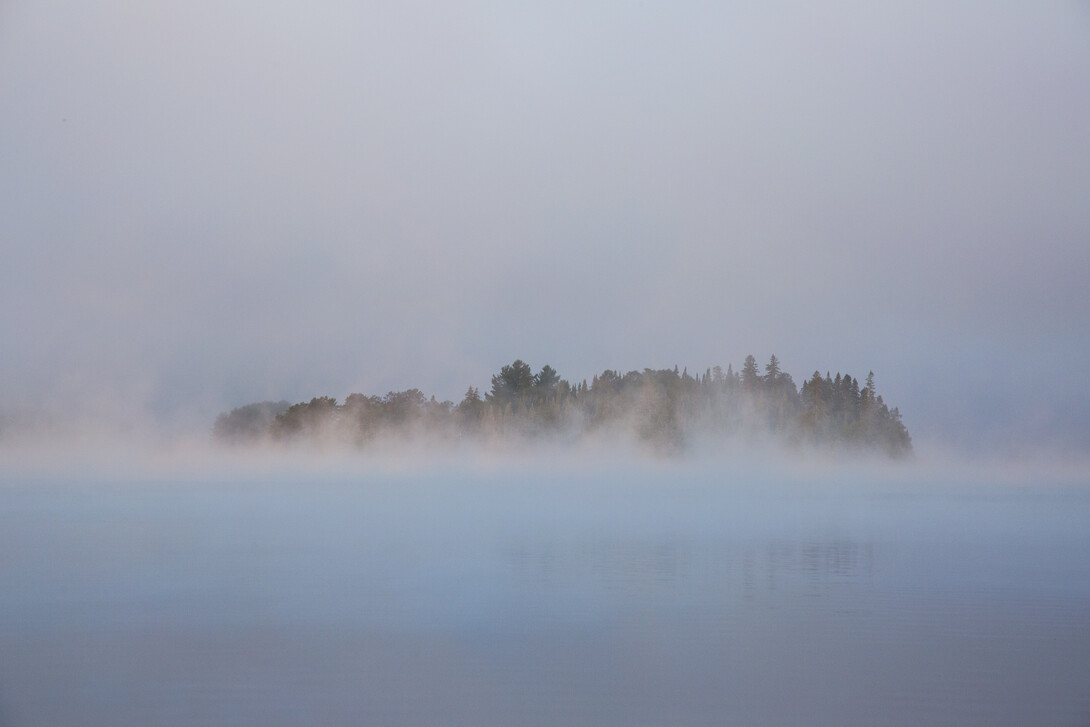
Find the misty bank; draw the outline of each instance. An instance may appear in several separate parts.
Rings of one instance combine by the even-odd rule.
[[[253,403],[219,415],[213,426],[213,440],[230,445],[332,445],[359,448],[430,443],[551,441],[571,444],[597,438],[635,442],[657,453],[679,454],[697,445],[771,444],[815,448],[837,453],[880,453],[896,459],[912,454],[912,440],[897,408],[888,407],[876,389],[872,371],[862,385],[854,376],[815,372],[799,389],[774,354],[761,374],[753,355],[747,357],[740,372],[715,366],[696,376],[678,368],[621,372],[609,370],[574,384],[546,364],[536,375],[528,364],[518,359],[491,377],[491,389],[483,395],[471,385],[461,402],[439,401],[414,388],[381,396],[352,393],[341,403],[329,395],[294,404],[285,401]]]

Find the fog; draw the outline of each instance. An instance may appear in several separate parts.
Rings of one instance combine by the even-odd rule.
[[[1090,143],[1090,6],[1085,2],[787,2],[307,3],[6,0],[0,10],[0,725],[534,725],[1086,725],[1090,666],[1090,392],[1081,363],[1090,357]],[[598,423],[564,386],[529,405],[523,392],[474,421],[455,406],[517,358],[577,385],[606,371],[739,369],[751,353],[762,368],[773,353],[797,386],[820,374],[876,375],[878,390],[911,434],[911,457],[844,443],[854,436],[873,445],[876,416],[825,429],[747,393],[695,412],[649,386],[613,399],[631,408]],[[215,434],[218,417],[255,402],[308,402],[334,397],[325,414],[233,439]],[[379,405],[413,388],[425,415],[406,424]]]
[[[220,412],[254,401],[385,393],[411,387],[454,401],[517,356],[576,381],[608,368],[739,366],[744,356],[777,354],[798,382],[815,370],[876,374],[916,440],[989,453],[1087,449],[1090,403],[1079,362],[1087,357],[1090,155],[1084,132],[1090,109],[1090,13],[1084,3],[905,3],[879,8],[839,1],[812,8],[781,3],[557,5],[514,9],[491,3],[273,6],[244,3],[15,2],[0,6],[0,410],[7,422],[52,414],[132,430],[198,436]]]

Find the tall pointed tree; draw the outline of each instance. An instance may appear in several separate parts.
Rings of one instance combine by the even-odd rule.
[[[757,364],[753,355],[748,355],[745,359],[741,375],[743,386],[748,390],[755,390],[760,382],[760,376]]]
[[[769,362],[765,367],[766,374],[764,378],[765,381],[771,383],[777,381],[782,373],[780,367],[778,358],[773,354],[770,358]]]

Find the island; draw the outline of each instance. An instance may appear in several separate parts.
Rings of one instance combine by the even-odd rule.
[[[398,440],[408,441],[430,437],[446,441],[524,441],[549,437],[563,441],[579,441],[596,434],[622,435],[662,453],[680,453],[699,441],[772,441],[792,447],[813,447],[837,451],[874,452],[898,459],[912,454],[912,440],[897,408],[888,407],[876,390],[872,371],[862,384],[852,375],[815,372],[799,389],[774,354],[762,370],[750,354],[739,371],[714,366],[695,376],[684,369],[608,370],[574,384],[546,364],[537,373],[519,358],[491,377],[491,388],[482,397],[478,388],[469,386],[461,402],[439,401],[415,388],[379,396],[352,393],[341,403],[331,396],[316,397],[307,402],[268,401],[246,405],[218,415],[213,425],[212,438],[226,444],[332,442],[362,448]]]

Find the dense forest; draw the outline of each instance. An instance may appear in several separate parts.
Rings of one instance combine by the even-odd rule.
[[[774,354],[762,370],[751,354],[738,372],[717,366],[695,376],[673,369],[620,372],[609,370],[574,385],[547,364],[534,374],[530,365],[518,359],[491,377],[491,389],[483,395],[471,385],[459,403],[429,398],[416,388],[381,396],[351,393],[341,405],[328,395],[292,405],[285,401],[251,404],[218,416],[212,434],[219,441],[233,443],[253,442],[334,441],[361,447],[424,434],[452,441],[547,437],[576,439],[594,432],[621,433],[665,452],[680,451],[702,437],[721,440],[771,437],[789,445],[882,452],[896,458],[912,453],[911,439],[897,408],[889,409],[876,390],[872,371],[863,384],[850,375],[814,373],[799,389]]]

